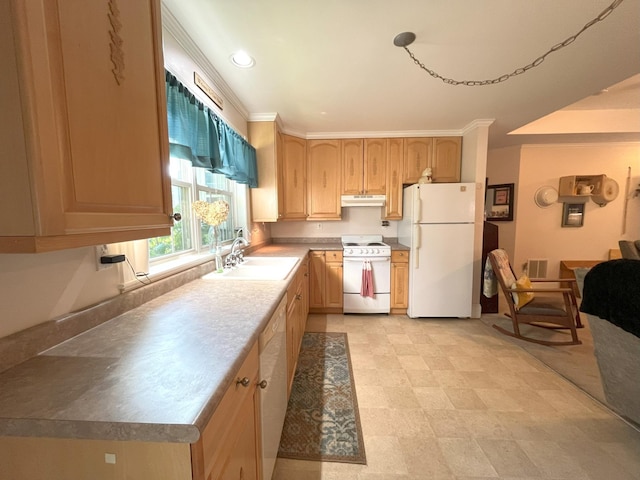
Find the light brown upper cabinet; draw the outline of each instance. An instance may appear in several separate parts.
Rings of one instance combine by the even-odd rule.
[[[403,184],[417,184],[423,170],[428,167],[432,168],[433,182],[460,182],[461,152],[461,137],[439,137],[431,138],[426,137],[422,138],[405,138],[404,151],[404,169]]]
[[[434,182],[445,183],[456,183],[461,181],[461,147],[462,137],[437,137],[433,139],[433,156],[432,171]]]
[[[433,151],[431,138],[404,138],[404,171],[403,184],[412,184],[417,183],[422,173],[425,168],[432,165],[432,159]]]
[[[247,122],[249,141],[256,151],[258,178],[258,187],[249,189],[251,198],[251,211],[253,222],[275,222],[283,217],[283,209],[284,189],[282,183],[283,154],[282,135],[276,122],[262,121],[258,122]]]
[[[364,189],[364,165],[363,161],[364,143],[363,139],[346,139],[342,141],[342,172],[343,186],[342,193],[346,195],[355,195],[362,194]]]
[[[386,194],[386,165],[387,139],[349,139],[342,140],[343,194],[348,195],[371,194]]]
[[[392,220],[397,220],[402,219],[403,171],[403,164],[404,142],[404,138],[392,138],[387,140],[386,188],[385,219]]]
[[[248,123],[249,140],[256,150],[258,170],[258,187],[250,189],[252,219],[256,222],[274,222],[280,220],[297,220],[306,219],[306,140],[282,134],[276,122],[262,121]]]
[[[340,140],[307,140],[308,173],[309,177],[308,184],[308,220],[339,220],[341,216],[340,194],[342,190],[341,181],[341,147]]]
[[[368,194],[386,194],[386,171],[388,143],[387,139],[375,139],[366,139],[364,143],[364,188],[363,193]]]
[[[0,60],[4,68],[0,80],[0,144],[3,148],[0,163],[0,202],[6,206],[0,228],[0,252],[37,252],[132,240],[169,234],[172,214],[164,72],[161,38],[160,1],[120,2],[118,11],[110,12],[107,2],[92,2],[33,0],[0,3],[0,18],[6,19],[0,32]]]
[[[284,134],[282,134],[282,167],[281,171],[282,179],[282,220],[303,220],[307,218],[307,140]]]

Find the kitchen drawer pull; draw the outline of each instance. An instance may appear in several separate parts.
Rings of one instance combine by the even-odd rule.
[[[241,379],[238,378],[236,382],[236,385],[240,384],[241,385],[244,387],[248,387],[250,383],[250,379],[247,377],[245,377]]]
[[[267,380],[262,380],[258,385],[261,389],[265,389],[266,388],[268,384]]]

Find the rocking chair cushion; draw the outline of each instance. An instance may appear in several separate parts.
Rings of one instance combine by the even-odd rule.
[[[566,313],[563,307],[564,305],[559,302],[554,301],[554,299],[541,296],[534,299],[519,310],[519,314],[526,315],[558,316],[565,315]]]
[[[533,300],[535,295],[534,292],[514,292],[512,293],[515,309],[519,310]],[[522,275],[516,282],[511,285],[511,289],[531,289],[532,287],[531,281],[527,275]]]

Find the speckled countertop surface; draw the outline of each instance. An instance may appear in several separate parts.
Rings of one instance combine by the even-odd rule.
[[[259,281],[200,278],[161,296],[57,346],[0,374],[0,435],[184,442],[195,442],[229,384],[284,294],[298,264],[284,281]],[[257,251],[253,255],[305,256],[311,246],[273,245]]]
[[[277,306],[300,263],[283,281],[259,281],[201,278],[190,282],[111,320],[66,341],[0,374],[0,435],[180,442],[190,443],[196,441],[238,369]],[[257,256],[295,256],[302,258],[310,250],[342,249],[339,243],[273,244],[251,253]]]

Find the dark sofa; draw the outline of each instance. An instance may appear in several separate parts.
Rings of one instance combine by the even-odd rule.
[[[593,337],[595,352],[607,402],[620,415],[640,425],[640,260],[625,258],[601,263],[591,268],[584,278],[583,296],[580,310],[586,314]]]

